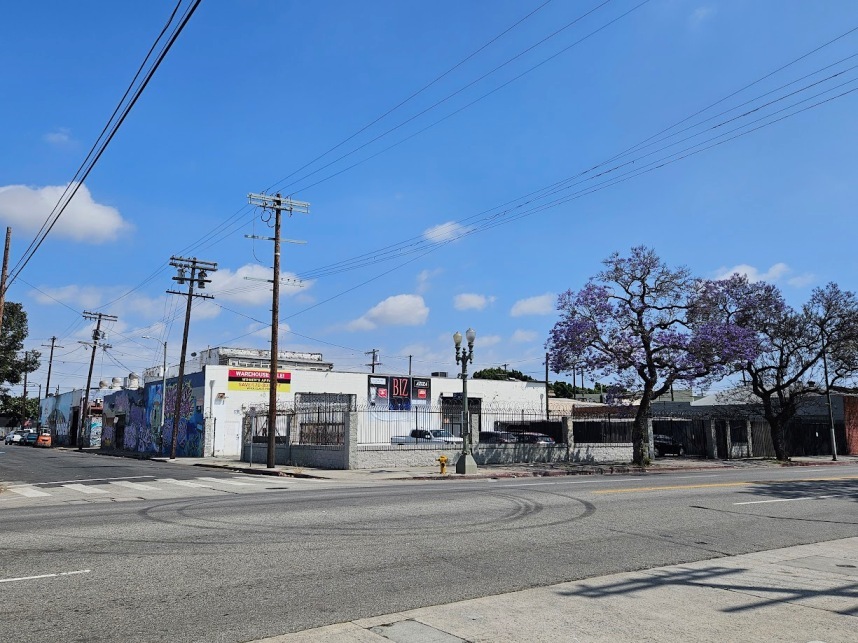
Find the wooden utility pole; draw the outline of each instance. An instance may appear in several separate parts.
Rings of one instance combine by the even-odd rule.
[[[28,373],[27,366],[29,359],[29,351],[24,351],[24,375],[22,399],[21,425],[23,428],[26,418],[27,387],[28,385]]]
[[[7,226],[2,268],[2,274],[0,274],[0,328],[2,328],[4,309],[5,304],[6,284],[8,273],[8,263],[10,248],[12,228]]]
[[[199,260],[195,258],[188,259],[181,257],[172,256],[169,264],[177,268],[177,275],[171,278],[180,285],[188,284],[188,293],[170,290],[166,293],[186,296],[187,300],[177,386],[172,429],[170,459],[176,459],[177,444],[180,422],[181,405],[183,390],[185,363],[193,298],[210,299],[214,296],[194,293],[194,286],[204,289],[206,283],[212,282],[207,277],[209,272],[217,271],[217,264]],[[162,396],[166,399],[166,391],[162,391]]]
[[[378,355],[379,349],[372,349],[364,353],[367,355],[371,355],[371,363],[365,365],[371,367],[371,371],[374,375],[376,366],[382,365],[382,363],[378,361]]]
[[[47,375],[47,379],[45,387],[46,398],[49,394],[50,388],[50,384],[52,368],[52,363],[54,352],[55,347],[64,348],[63,346],[57,346],[55,342],[57,341],[57,337],[52,335],[51,340],[50,350],[49,365]],[[48,347],[48,345],[41,345],[44,347]]]
[[[282,212],[287,211],[291,217],[294,211],[309,213],[309,203],[296,201],[289,198],[283,198],[279,193],[273,196],[248,193],[249,203],[263,207],[263,212],[273,212],[274,220],[274,237],[266,239],[274,242],[274,248],[272,288],[272,317],[270,349],[269,397],[267,427],[267,468],[275,468],[277,403],[277,386],[279,362],[279,317],[281,240],[293,243],[304,243],[299,241],[281,239]]]
[[[91,335],[93,339],[91,357],[86,385],[84,389],[76,441],[79,451],[82,447],[82,439],[84,423],[88,421],[90,408],[90,389],[95,359],[96,351],[100,341],[105,335],[101,328],[102,321],[119,321],[116,316],[100,313],[93,313],[84,311],[83,316],[85,319],[96,320],[96,327]]]

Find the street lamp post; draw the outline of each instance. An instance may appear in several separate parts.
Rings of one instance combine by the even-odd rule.
[[[163,452],[163,444],[162,440],[163,436],[162,432],[164,427],[165,417],[166,385],[167,372],[166,368],[167,364],[167,341],[150,336],[142,336],[146,339],[152,339],[163,344],[162,386],[161,396],[162,396],[160,411],[160,419],[158,432],[159,440],[159,454]]]
[[[468,328],[465,334],[467,349],[462,349],[462,335],[457,331],[453,336],[456,354],[456,363],[462,365],[463,405],[462,436],[463,440],[461,454],[456,463],[456,474],[472,474],[477,472],[477,466],[472,454],[472,439],[468,406],[467,379],[467,364],[473,361],[473,347],[476,335],[472,328]]]

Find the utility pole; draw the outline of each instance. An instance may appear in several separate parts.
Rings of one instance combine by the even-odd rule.
[[[28,377],[27,364],[29,360],[29,351],[24,351],[24,362],[25,366],[24,371],[23,392],[22,397],[21,425],[23,428],[26,418],[26,409],[27,395]]]
[[[194,297],[205,299],[213,299],[213,296],[194,293],[194,286],[204,289],[206,283],[212,282],[207,277],[209,272],[217,271],[217,264],[199,260],[195,258],[188,259],[171,255],[170,265],[177,269],[177,275],[171,278],[180,285],[188,284],[188,293],[170,290],[166,293],[186,296],[187,300],[176,394],[171,441],[170,459],[176,459],[177,443],[180,419],[184,371],[192,303]],[[166,397],[166,391],[162,391],[162,396]]]
[[[249,203],[263,207],[264,212],[274,212],[274,237],[269,239],[274,242],[273,274],[272,283],[272,319],[270,347],[270,369],[268,417],[267,426],[267,468],[273,469],[275,465],[277,403],[277,385],[279,362],[279,348],[278,344],[279,334],[279,320],[281,237],[282,211],[288,212],[290,217],[295,211],[309,213],[309,203],[297,201],[287,198],[283,198],[279,193],[272,197],[262,194],[256,194],[250,193],[248,197]],[[304,243],[298,241],[290,240],[284,240],[293,243]]]
[[[2,328],[2,324],[4,311],[7,275],[8,277],[8,261],[10,248],[12,228],[7,226],[4,251],[2,266],[2,274],[0,274],[0,328]]]
[[[549,354],[550,353],[546,352],[545,357],[545,394],[546,408],[546,421],[550,420],[549,392]]]
[[[412,355],[410,355],[408,356],[409,362],[408,373],[410,377],[412,374]]]
[[[84,311],[83,316],[85,319],[96,320],[96,327],[92,334],[93,341],[92,346],[91,358],[86,385],[84,390],[78,429],[76,440],[79,451],[82,447],[82,439],[84,423],[88,421],[90,405],[90,389],[95,359],[96,352],[99,340],[103,339],[105,335],[101,328],[102,321],[119,321],[116,316],[100,313],[95,313]]]
[[[50,389],[50,384],[52,367],[52,363],[54,352],[54,347],[63,348],[65,347],[56,345],[57,337],[52,335],[51,340],[50,351],[49,364],[45,389],[46,397],[49,393]],[[42,347],[49,347],[43,344]]]
[[[366,364],[366,366],[370,366],[374,375],[376,366],[383,365],[378,361],[378,355],[379,349],[372,349],[364,353],[367,355],[371,355],[372,356],[370,364]]]

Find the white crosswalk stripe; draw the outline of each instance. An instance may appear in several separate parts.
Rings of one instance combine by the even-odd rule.
[[[143,497],[163,498],[167,496],[183,496],[197,493],[208,494],[220,492],[245,493],[263,492],[280,488],[297,483],[295,479],[273,476],[249,476],[221,478],[212,476],[200,476],[192,479],[154,478],[139,476],[145,479],[142,483],[126,479],[102,480],[88,484],[68,481],[49,483],[36,483],[32,484],[20,483],[6,487],[7,493],[0,495],[0,500],[49,499],[60,501],[73,501],[81,494],[117,500],[134,500]]]
[[[50,494],[46,492],[42,491],[31,486],[23,486],[21,487],[12,487],[8,488],[8,491],[26,497],[38,497],[49,496]]]
[[[139,491],[160,491],[157,487],[150,486],[145,484],[127,481],[113,481],[108,484],[123,487]]]
[[[180,486],[194,488],[207,488],[207,485],[200,484],[195,482],[191,482],[186,480],[179,480],[171,478],[161,478],[156,481],[162,483],[174,484]]]
[[[227,485],[240,486],[256,486],[257,483],[245,482],[234,480],[221,479],[212,477],[197,477],[196,480],[201,481],[218,483]]]
[[[86,485],[80,484],[64,484],[66,485],[61,485],[63,488],[80,492],[86,494],[105,494],[108,492],[102,489],[95,486]]]

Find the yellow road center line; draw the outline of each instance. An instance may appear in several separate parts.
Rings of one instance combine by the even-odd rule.
[[[836,481],[841,481],[858,479],[858,476],[847,476],[843,477],[809,478],[791,480],[769,481],[750,481],[715,483],[694,484],[680,485],[671,485],[600,490],[592,492],[595,494],[608,494],[629,493],[671,490],[726,487],[735,487],[766,484],[791,484],[801,482]]]

